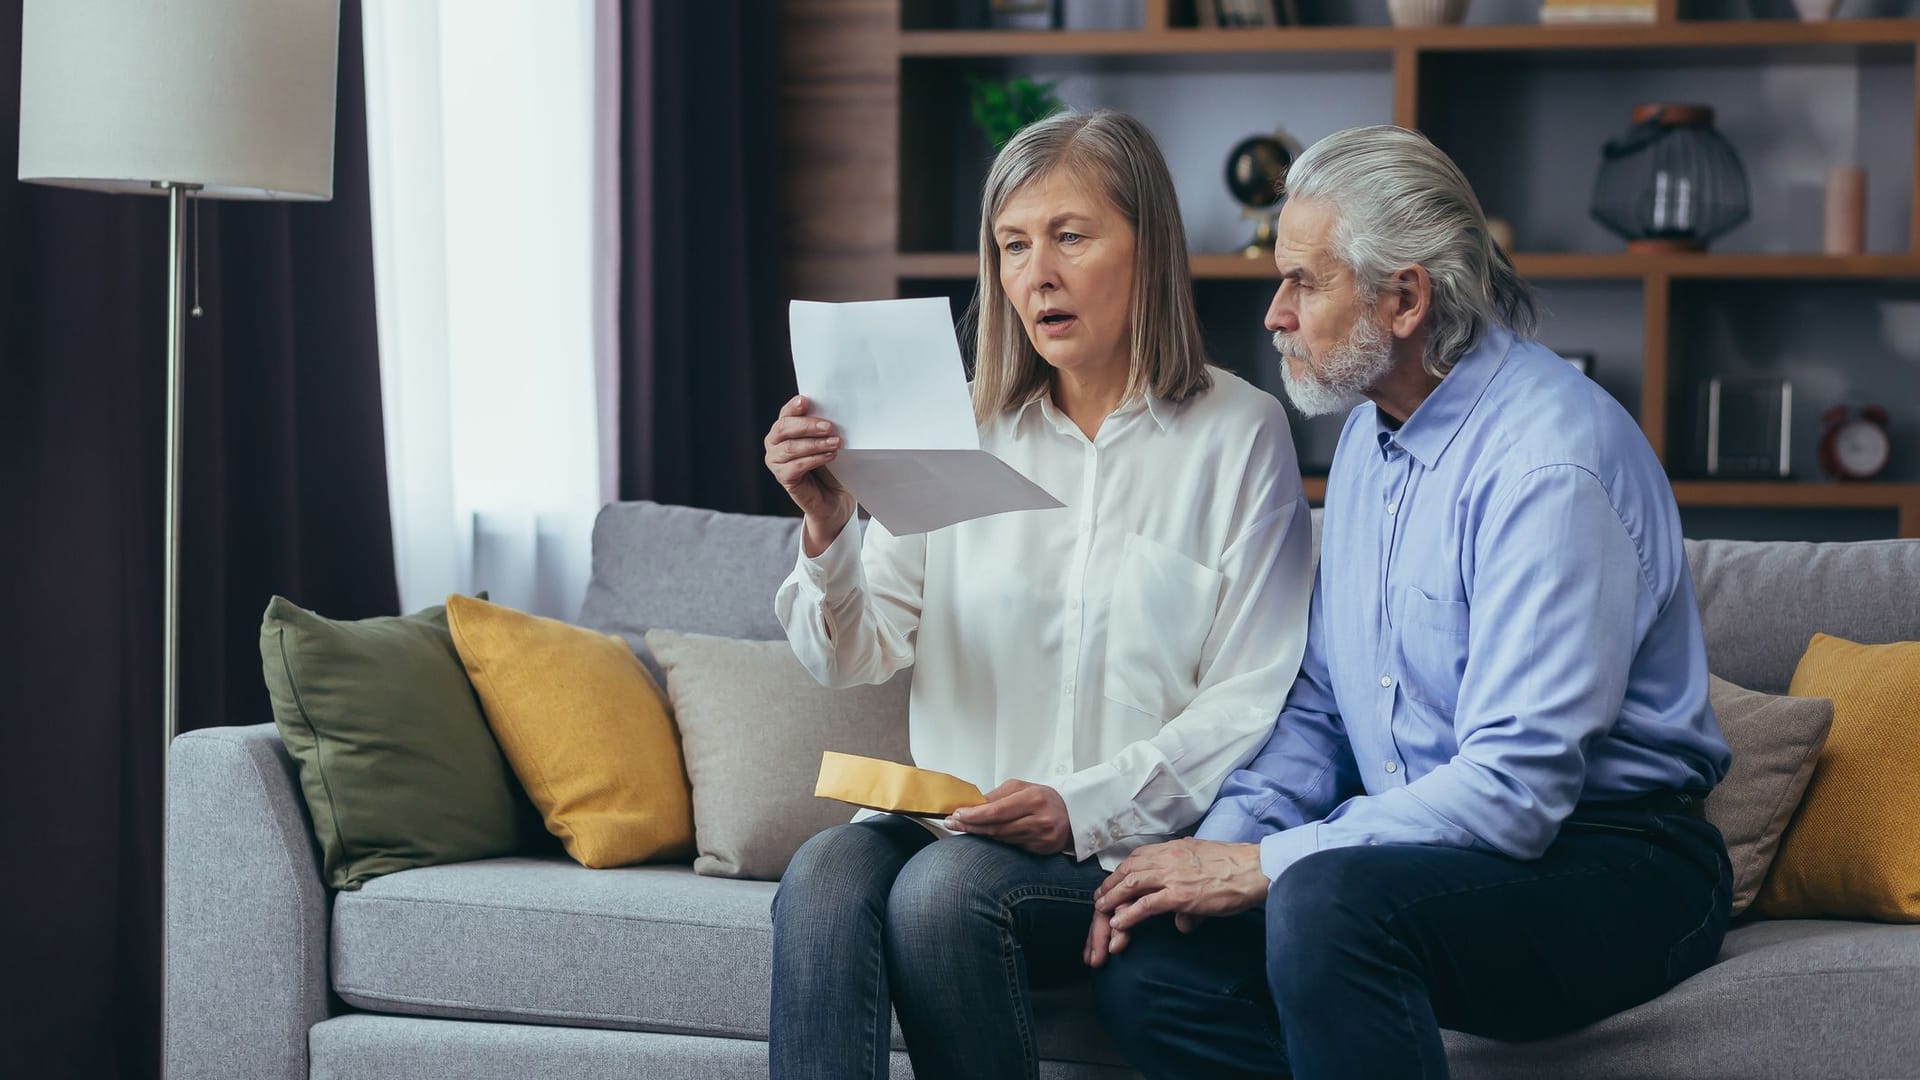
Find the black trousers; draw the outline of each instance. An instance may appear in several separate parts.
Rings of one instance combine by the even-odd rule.
[[[1678,809],[1584,807],[1569,819],[1544,857],[1526,862],[1483,852],[1414,845],[1380,845],[1321,851],[1294,864],[1271,886],[1266,906],[1180,935],[1166,917],[1139,926],[1127,948],[1094,973],[1095,996],[1104,1024],[1135,1067],[1152,1077],[1442,1078],[1448,1075],[1440,1034],[1442,1027],[1507,1040],[1530,1040],[1563,1033],[1648,1000],[1714,962],[1728,921],[1732,874],[1721,835],[1710,823]]]

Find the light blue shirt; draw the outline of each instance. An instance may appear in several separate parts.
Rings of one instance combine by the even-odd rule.
[[[1702,794],[1723,777],[1731,756],[1709,707],[1704,641],[1670,481],[1635,422],[1605,391],[1545,347],[1495,327],[1481,339],[1398,430],[1369,402],[1352,411],[1330,472],[1318,575],[1303,665],[1269,740],[1247,767],[1230,774],[1197,834],[1201,839],[1260,843],[1262,867],[1270,880],[1313,851],[1361,844],[1406,843],[1476,849],[1528,860],[1543,854],[1576,804],[1679,790]]]

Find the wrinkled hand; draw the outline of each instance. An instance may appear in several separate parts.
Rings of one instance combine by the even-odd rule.
[[[805,545],[808,556],[815,557],[822,554],[844,527],[855,510],[855,499],[824,467],[836,457],[842,441],[829,421],[809,415],[810,403],[803,397],[794,397],[782,408],[764,441],[765,464],[805,516]]]
[[[1156,915],[1173,914],[1180,932],[1192,932],[1205,918],[1232,916],[1264,903],[1270,883],[1260,865],[1258,845],[1184,839],[1135,849],[1095,892],[1095,912],[1082,959],[1095,968],[1126,947],[1129,933],[1143,921]]]
[[[987,803],[956,810],[943,823],[946,827],[960,832],[991,837],[1037,854],[1056,854],[1071,850],[1071,827],[1067,807],[1059,793],[1051,787],[1013,779],[986,793]]]

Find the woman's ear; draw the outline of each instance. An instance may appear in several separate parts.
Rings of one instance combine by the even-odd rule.
[[[1387,289],[1383,290],[1383,299],[1388,305],[1387,315],[1391,332],[1397,338],[1405,340],[1412,337],[1424,325],[1431,306],[1432,292],[1432,281],[1425,267],[1416,264],[1397,271],[1389,280]]]

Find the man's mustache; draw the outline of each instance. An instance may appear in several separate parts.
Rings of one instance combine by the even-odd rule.
[[[1274,332],[1272,339],[1273,348],[1285,358],[1305,363],[1310,361],[1311,357],[1307,350],[1284,332]]]

